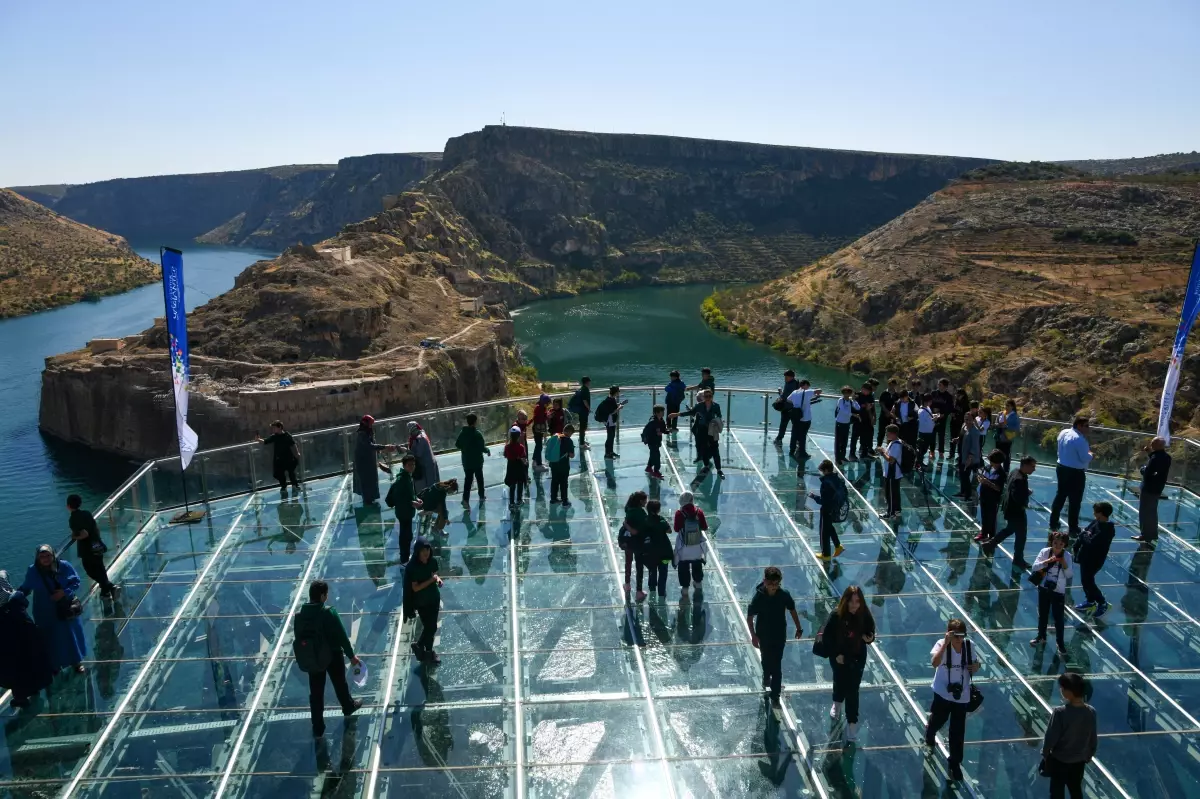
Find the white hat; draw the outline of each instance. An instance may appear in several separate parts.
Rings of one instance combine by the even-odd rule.
[[[521,433],[521,429],[519,426],[515,425],[510,428],[509,433],[516,433],[520,434]]]

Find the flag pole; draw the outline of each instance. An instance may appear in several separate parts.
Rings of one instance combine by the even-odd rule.
[[[181,468],[180,473],[182,491],[185,507],[183,511],[171,519],[171,524],[194,523],[204,518],[205,510],[191,511],[185,475],[186,467],[181,435],[177,432],[176,439]],[[176,256],[182,256],[182,251],[170,247],[160,246],[160,266],[163,276],[164,302],[168,331],[168,349],[169,369],[174,370],[173,360],[174,354],[171,350],[171,335],[169,329],[170,325],[172,296],[163,260],[164,254],[169,252]],[[181,418],[179,399],[174,386],[174,376],[172,372],[172,394],[173,408],[177,421]],[[181,312],[186,320],[185,310]]]

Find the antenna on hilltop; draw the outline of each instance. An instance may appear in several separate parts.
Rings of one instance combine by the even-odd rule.
[[[504,112],[502,112],[501,119],[501,124],[502,126],[506,126],[505,116]]]

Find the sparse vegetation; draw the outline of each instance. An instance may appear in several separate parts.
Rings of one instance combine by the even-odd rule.
[[[1128,231],[1097,228],[1066,228],[1055,233],[1053,238],[1057,241],[1109,245],[1134,246],[1138,244],[1138,238]]]

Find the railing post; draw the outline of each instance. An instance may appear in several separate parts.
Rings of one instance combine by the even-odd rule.
[[[732,392],[728,390],[726,392],[726,402],[727,424],[731,425],[733,424],[732,401]]]
[[[114,510],[115,501],[109,508],[107,512],[108,520],[110,528],[110,533],[109,540],[114,542],[116,549],[119,550],[121,545],[119,527],[116,522]]]
[[[350,437],[346,432],[343,432],[343,472],[349,472],[351,468]]]
[[[258,490],[258,484],[256,459],[254,456],[254,449],[250,447],[246,448],[249,464],[249,469],[251,489],[252,493]]]
[[[297,453],[299,457],[297,467],[298,476],[302,485],[305,481],[304,451],[301,442],[297,439],[296,444]]]
[[[763,396],[763,417],[762,424],[765,430],[769,430],[770,425],[769,422],[769,395],[765,394]]]
[[[200,492],[202,499],[206,504],[209,500],[209,494],[207,486],[205,463],[207,462],[207,458],[203,457],[199,459],[200,463],[199,476],[200,474]],[[181,474],[183,474],[182,465],[181,461]],[[182,479],[186,480],[185,475]]]
[[[154,487],[154,474],[158,467],[153,464],[147,472],[147,495],[149,507],[147,511],[151,514],[157,512],[158,508]]]
[[[657,404],[657,388],[652,389],[652,407]]]

